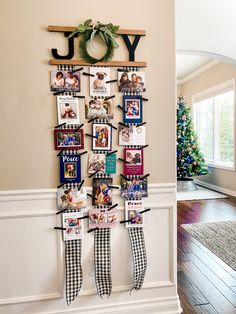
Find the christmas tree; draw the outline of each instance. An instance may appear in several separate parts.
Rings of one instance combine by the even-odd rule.
[[[197,136],[194,130],[192,118],[191,113],[191,108],[187,106],[185,100],[183,96],[179,96],[177,104],[177,175],[178,179],[188,178],[188,177],[204,175],[209,173],[208,167],[205,163],[203,156],[200,149]]]

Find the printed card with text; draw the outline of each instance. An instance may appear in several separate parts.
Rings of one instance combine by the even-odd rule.
[[[118,131],[119,137],[119,144],[120,146],[135,145],[145,145],[145,125],[139,126],[130,126],[124,127],[126,126],[119,125]]]
[[[80,156],[78,155],[61,155],[60,158],[60,182],[63,183],[69,183],[67,182],[73,183],[77,183],[81,181],[81,167]]]
[[[126,215],[125,220],[130,220],[126,223],[126,227],[143,227],[143,215],[139,213],[144,210],[144,201],[142,200],[129,200],[125,202],[125,211]]]
[[[143,157],[143,149],[129,148],[125,148],[124,151],[124,160],[128,162],[129,163],[124,163],[124,174],[125,176],[130,175],[143,175],[144,170]]]
[[[67,229],[63,231],[64,241],[67,241],[81,239],[83,236],[83,221],[81,218],[83,217],[83,213],[81,212],[76,212],[72,213],[66,213],[62,214],[63,223],[63,227]]]

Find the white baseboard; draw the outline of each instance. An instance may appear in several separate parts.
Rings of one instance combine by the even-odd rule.
[[[225,193],[223,194],[229,195],[235,197],[236,197],[236,191],[235,191],[228,189],[215,185],[209,183],[204,181],[196,180],[194,178],[194,182],[198,185],[214,190],[218,192]]]
[[[180,308],[179,299],[177,295],[174,297],[167,297],[151,299],[144,300],[133,302],[120,303],[116,304],[104,305],[94,307],[94,306],[82,308],[78,308],[70,309],[70,308],[62,310],[45,312],[41,312],[40,314],[108,314],[106,313],[113,314],[125,314],[129,313],[138,314],[181,314],[182,310],[181,306]]]

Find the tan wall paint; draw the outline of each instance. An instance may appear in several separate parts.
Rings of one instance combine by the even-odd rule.
[[[191,80],[182,85],[183,94],[186,98],[188,105],[192,106],[192,96],[198,93],[223,82],[236,77],[236,66],[228,64],[221,63]],[[211,174],[198,178],[199,180],[231,190],[236,191],[236,172],[234,171],[222,170],[224,169],[211,168]]]
[[[183,88],[182,84],[177,84],[177,97],[183,94]]]
[[[1,159],[0,168],[1,178],[0,189],[52,188],[57,186],[59,179],[57,152],[53,148],[53,128],[57,123],[56,100],[49,90],[49,71],[56,68],[48,65],[48,61],[51,56],[50,49],[55,47],[59,49],[61,53],[66,52],[66,45],[61,34],[47,32],[47,25],[75,25],[91,17],[94,21],[111,22],[118,24],[123,28],[146,29],[147,37],[142,38],[136,53],[136,60],[146,60],[149,66],[145,69],[148,88],[147,96],[150,101],[144,104],[144,120],[148,122],[147,127],[147,137],[150,148],[145,150],[145,165],[147,173],[151,173],[150,182],[175,182],[175,51],[174,28],[174,4],[172,0],[151,0],[147,2],[127,1],[112,2],[107,0],[100,3],[93,1],[82,2],[74,0],[68,1],[54,0],[48,1],[44,0],[38,1],[24,0],[20,1],[8,0],[2,0],[0,17],[1,29],[1,105],[2,109],[1,130]],[[127,59],[127,53],[121,40],[121,48],[117,51],[114,59],[123,60]],[[83,156],[83,176],[86,176],[87,159]],[[85,77],[82,94],[86,93],[88,81]],[[116,116],[116,121],[121,119],[121,113],[117,111]],[[90,146],[90,140],[86,138],[86,147]],[[122,98],[118,94],[117,103]],[[114,132],[114,144],[116,144],[116,136]],[[81,103],[81,115],[84,107]],[[88,179],[85,184],[90,185]]]

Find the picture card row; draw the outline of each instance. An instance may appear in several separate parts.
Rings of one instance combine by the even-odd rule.
[[[72,92],[81,92],[81,74],[79,71],[75,72],[69,71],[63,71],[59,70],[57,71],[51,71],[50,75],[50,79],[51,91]],[[109,81],[111,81],[110,68],[104,67],[90,67],[89,85],[90,89],[90,96],[110,96],[111,90]],[[124,93],[128,92],[141,93],[146,91],[145,73],[138,71],[125,71],[123,72],[118,72],[118,91]]]

